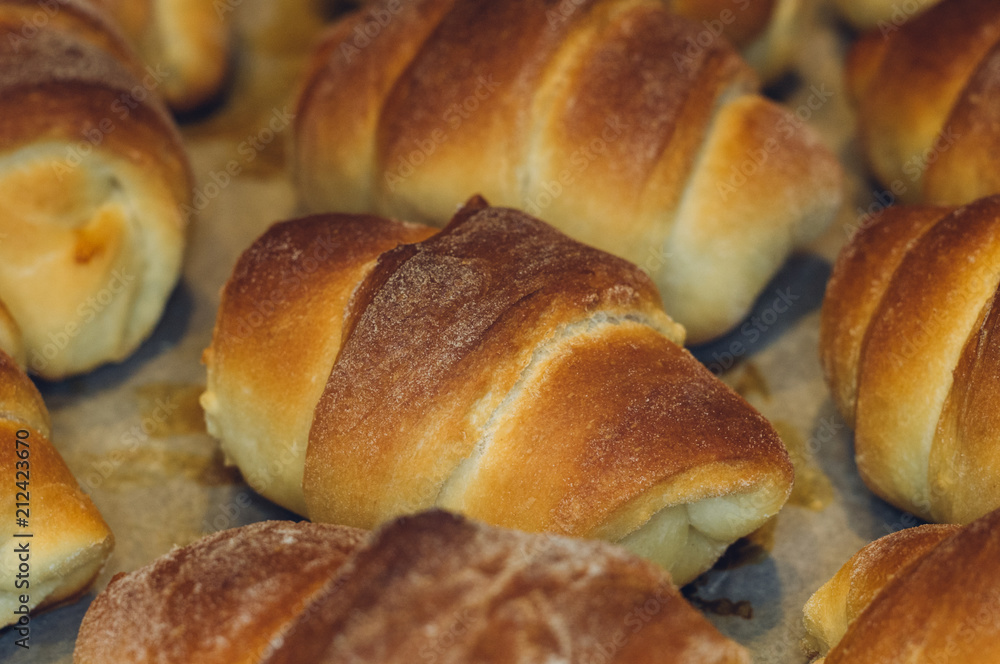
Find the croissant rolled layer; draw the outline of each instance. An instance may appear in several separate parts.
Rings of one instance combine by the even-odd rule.
[[[1000,587],[997,582],[1000,557],[1000,511],[994,511],[964,526],[933,524],[896,532],[870,543],[849,560],[838,573],[811,597],[804,610],[805,626],[818,652],[827,656],[815,664],[846,664],[880,662],[935,662],[941,664],[988,664],[1000,658]]]
[[[1000,389],[1000,197],[991,197],[960,208],[911,207],[889,208],[856,234],[836,263],[822,311],[820,349],[826,375],[841,413],[854,426],[857,464],[864,480],[881,497],[926,519],[965,524],[1000,506],[1000,455],[996,452],[999,427],[995,405]]]
[[[701,573],[734,540],[756,528],[781,507],[791,486],[791,470],[785,450],[770,425],[679,346],[684,331],[663,312],[653,283],[635,266],[574,241],[522,213],[473,201],[442,231],[369,217],[338,215],[314,217],[275,225],[242,256],[224,292],[212,345],[205,353],[209,385],[202,399],[210,432],[221,439],[225,452],[260,493],[313,519],[369,528],[397,516],[440,505],[501,526],[620,541],[665,565],[681,583]]]

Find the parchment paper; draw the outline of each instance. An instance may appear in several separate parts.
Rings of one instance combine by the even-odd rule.
[[[239,255],[269,224],[296,214],[296,198],[284,169],[291,91],[321,22],[316,4],[307,0],[230,0],[215,4],[233,10],[239,37],[235,76],[225,105],[183,129],[196,172],[195,204],[199,211],[191,226],[183,278],[154,334],[130,360],[81,377],[40,387],[53,416],[55,443],[116,534],[116,551],[91,592],[78,602],[40,614],[31,621],[30,650],[15,647],[12,631],[0,632],[0,661],[24,664],[70,662],[75,636],[89,602],[115,573],[132,570],[209,532],[267,518],[297,518],[253,493],[221,460],[217,445],[204,431],[197,397],[205,383],[200,353],[209,344],[221,288]],[[793,258],[762,295],[747,327],[694,352],[776,424],[796,460],[798,480],[795,496],[771,525],[730,551],[721,564],[686,589],[686,593],[724,633],[751,648],[756,662],[803,664],[801,610],[808,596],[864,543],[918,521],[875,499],[862,483],[854,465],[851,433],[836,413],[823,382],[817,356],[819,306],[834,256],[878,192],[864,177],[853,136],[854,123],[841,81],[843,55],[848,35],[836,26],[830,11],[817,2],[807,7],[810,28],[799,36],[799,77],[776,86],[802,120],[817,128],[846,163],[848,200],[839,219],[811,251]],[[239,175],[226,177],[225,169],[235,162]]]

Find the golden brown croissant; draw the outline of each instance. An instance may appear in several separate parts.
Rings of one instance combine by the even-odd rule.
[[[327,215],[275,225],[241,257],[223,293],[212,344],[205,354],[209,382],[202,400],[209,429],[253,487],[276,502],[316,520],[370,528],[395,516],[439,505],[502,526],[618,541],[665,566],[681,584],[705,570],[732,541],[758,527],[783,505],[793,476],[782,441],[759,414],[678,346],[683,331],[664,314],[652,282],[634,265],[576,242],[522,213],[473,201],[442,231],[365,216]]]
[[[113,16],[148,67],[147,72],[158,93],[173,110],[180,112],[196,110],[219,95],[229,70],[231,45],[230,18],[242,0],[217,0],[210,2],[203,0],[90,0]]]
[[[588,0],[558,5],[568,9],[553,19],[539,0],[421,0],[357,12],[334,26],[314,57],[297,106],[294,171],[304,204],[313,211],[371,212],[442,225],[467,197],[479,192],[494,203],[523,209],[583,241],[626,258],[651,273],[672,316],[684,325],[694,343],[717,336],[737,323],[789,253],[814,237],[828,224],[840,202],[840,168],[835,158],[792,113],[756,94],[758,79],[724,39],[696,40],[704,27],[668,12],[661,0]]]
[[[837,574],[811,597],[804,610],[805,626],[819,654],[826,654],[825,664],[879,664],[893,662],[923,662],[939,664],[993,664],[1000,656],[1000,512],[993,512],[965,526],[930,525],[897,532],[870,543],[849,560]]]
[[[1000,506],[1000,411],[997,407],[1000,386],[1000,197],[991,197],[958,209],[929,207],[890,207],[855,235],[836,262],[822,310],[820,344],[823,365],[840,413],[854,428],[857,466],[869,487],[885,500],[932,521],[966,523]]]
[[[104,664],[115,661],[168,664],[286,664],[347,662],[410,663],[417,661],[523,663],[548,661],[647,664],[748,663],[746,651],[722,636],[684,601],[662,570],[608,544],[492,528],[438,511],[399,519],[371,535],[351,528],[311,523],[265,522],[215,534],[167,555],[134,573],[118,575],[87,610],[74,652],[74,664]]]
[[[66,0],[51,17],[29,0],[0,1],[0,300],[3,304],[0,345],[26,362],[31,371],[47,378],[58,378],[126,357],[151,332],[179,275],[186,222],[181,206],[188,201],[191,190],[187,159],[174,123],[144,81],[144,68],[112,26],[88,4]],[[48,17],[38,28],[31,22],[37,11]]]
[[[50,432],[49,416],[41,396],[28,378],[4,352],[0,351],[0,476],[3,480],[0,490],[0,509],[9,521],[0,539],[0,627],[16,624],[15,630],[25,628],[28,613],[53,605],[80,594],[91,584],[110,554],[113,544],[112,534],[88,496],[82,491],[63,460],[49,440]]]
[[[883,197],[914,203],[957,205],[1000,192],[1000,177],[993,165],[1000,146],[1000,127],[997,123],[1000,91],[1000,4],[991,0],[945,0],[898,28],[871,31],[854,46],[848,64],[848,84],[858,111],[861,139],[873,172],[885,188]]]

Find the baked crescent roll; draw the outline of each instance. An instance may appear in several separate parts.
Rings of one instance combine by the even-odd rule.
[[[886,500],[931,521],[966,523],[1000,506],[1000,409],[996,408],[1000,385],[1000,197],[990,197],[957,209],[933,207],[890,207],[854,236],[836,261],[821,314],[820,349],[826,376],[841,414],[855,429],[855,445],[858,468],[869,488]]]
[[[892,32],[920,13],[928,9],[942,0],[834,0],[835,5],[841,13],[851,24],[860,29],[867,29],[876,28],[884,34]]]
[[[158,93],[174,111],[183,112],[197,110],[220,94],[230,68],[231,58],[231,15],[243,0],[120,0],[90,0],[113,16],[147,67],[149,78]]]
[[[525,663],[542,661],[731,664],[750,662],[745,650],[722,636],[684,600],[663,571],[613,545],[492,528],[439,511],[396,520],[371,535],[347,527],[308,523],[266,522],[218,533],[169,554],[133,573],[117,575],[91,606],[82,623],[74,655],[74,664],[102,664],[113,661],[167,664],[253,664],[359,662],[399,663],[416,661]]]
[[[633,261],[652,275],[672,316],[686,327],[691,342],[704,341],[725,332],[745,316],[755,298],[791,252],[819,234],[833,217],[841,198],[841,170],[835,158],[793,113],[757,95],[758,78],[723,38],[699,38],[708,28],[669,12],[661,0],[588,0],[555,4],[531,0],[420,0],[409,3],[386,3],[353,14],[333,26],[312,60],[296,109],[294,174],[304,205],[314,211],[372,212],[442,226],[465,199],[478,192],[494,203],[526,210],[582,241]]]
[[[993,512],[965,526],[930,525],[897,532],[869,544],[848,561],[840,571],[811,597],[805,608],[805,626],[817,651],[827,656],[815,664],[879,664],[885,662],[932,662],[936,664],[991,664],[1000,658],[1000,512]]]
[[[945,0],[900,27],[889,30],[875,30],[858,41],[851,52],[847,66],[848,85],[858,111],[861,138],[871,169],[892,196],[906,202],[957,205],[1000,192],[1000,177],[993,165],[1000,146],[1000,4],[990,0]]]
[[[300,613],[308,611],[367,533],[353,528],[324,524],[269,521],[214,533],[182,548],[177,548],[137,571],[115,575],[105,590],[91,604],[81,626],[74,653],[74,664],[119,662],[168,664],[246,664],[262,662],[271,643],[277,643]]]
[[[3,480],[0,490],[0,510],[7,520],[0,542],[0,627],[25,622],[23,616],[74,597],[84,592],[101,570],[113,547],[112,534],[88,496],[82,491],[63,460],[49,440],[50,432],[49,414],[35,386],[4,352],[0,351],[0,476]]]
[[[39,28],[32,21],[40,5],[26,0],[0,0],[0,300],[3,304],[0,345],[26,362],[30,372],[53,380],[126,357],[151,332],[180,273],[186,218],[181,206],[189,200],[191,188],[187,159],[173,121],[140,77],[144,68],[112,26],[88,4],[68,0]]]
[[[681,584],[707,569],[730,543],[760,526],[784,504],[793,475],[781,439],[761,416],[679,346],[684,332],[663,311],[652,281],[634,265],[574,241],[526,214],[473,201],[438,235],[430,228],[363,216],[320,215],[275,225],[243,254],[224,290],[211,346],[205,353],[209,381],[202,401],[209,430],[254,488],[273,500],[314,520],[371,528],[398,515],[440,506],[501,526],[616,541],[663,564]]]

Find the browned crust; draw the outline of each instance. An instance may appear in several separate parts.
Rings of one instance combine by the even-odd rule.
[[[740,48],[744,47],[760,36],[770,22],[777,0],[749,0],[743,3],[730,0],[671,0],[671,9],[679,14],[700,22],[707,21],[712,25],[704,26],[714,30],[721,24],[724,35]]]
[[[959,204],[1000,191],[1000,175],[996,166],[996,158],[1000,151],[1000,34],[992,48],[982,59],[955,103],[945,124],[947,136],[932,147],[926,174],[925,198],[929,202],[943,204]],[[994,20],[1000,26],[1000,11]]]
[[[821,317],[820,354],[826,377],[843,418],[856,429],[855,444],[859,471],[871,489],[891,503],[933,521],[966,523],[1000,506],[1000,454],[996,451],[997,409],[993,407],[1000,395],[1000,344],[997,332],[1000,316],[996,309],[1000,263],[1000,197],[993,196],[959,208],[906,206],[888,209],[864,225],[839,256],[828,286]]]
[[[934,498],[928,485],[928,460],[936,427],[962,351],[985,306],[994,296],[1000,271],[1000,197],[981,200],[950,213],[925,232],[903,258],[874,314],[861,351],[858,380],[855,446],[859,470],[871,488],[887,500],[928,519],[934,519]]]
[[[598,311],[630,313],[654,319],[662,315],[656,290],[644,273],[622,260],[573,241],[539,221],[509,209],[490,208],[459,218],[441,233],[418,245],[407,245],[385,253],[351,303],[348,335],[315,412],[303,484],[311,518],[371,527],[394,515],[433,505],[441,485],[462,459],[470,456],[486,417],[511,389],[537,346],[554,335],[558,327]]]
[[[263,373],[277,381],[276,394],[288,392],[301,370],[313,363],[309,352],[327,336],[339,347],[339,334],[329,334],[332,321],[336,333],[351,295],[363,279],[367,264],[398,244],[420,241],[437,231],[423,226],[404,224],[372,216],[332,215],[313,216],[275,224],[242,254],[224,288],[209,354],[216,369],[222,372],[245,370],[245,383],[258,383]],[[271,369],[277,365],[287,370],[275,375]]]
[[[1000,659],[1000,593],[994,581],[1000,573],[1000,511],[995,511],[972,523],[946,539],[900,574],[887,583],[855,621],[842,640],[826,659],[826,663],[920,661],[947,664],[986,664]]]
[[[906,206],[892,207],[869,219],[839,254],[826,290],[821,316],[819,348],[825,374],[841,416],[853,427],[855,418],[858,368],[865,337],[872,318],[898,266],[915,242],[933,225],[949,212],[950,208]]]
[[[386,10],[388,3],[372,3],[372,8],[358,11],[330,28],[309,63],[296,106],[294,177],[307,202],[319,212],[319,200],[327,200],[330,186],[337,188],[338,212],[366,212],[374,209],[373,189],[381,176],[375,162],[376,129],[385,100],[398,78],[454,0],[415,0],[398,5],[401,10],[382,26],[371,10]],[[373,37],[364,33],[367,26],[378,26],[378,30]],[[332,169],[337,177],[328,177]]]
[[[173,110],[182,113],[196,110],[210,101],[218,94],[230,67],[230,55],[231,37],[229,27],[234,9],[239,5],[196,0],[90,0],[113,17],[150,69],[164,73],[164,79],[158,87],[159,93]]]
[[[954,373],[953,387],[945,403],[929,460],[929,471],[935,519],[955,523],[968,523],[983,513],[1000,507],[1000,446],[997,441],[1000,430],[1000,348],[1000,289],[984,309],[980,322],[974,327]]]
[[[234,664],[257,663],[278,647],[289,624],[303,611],[317,592],[335,575],[366,534],[362,531],[335,525],[270,521],[216,533],[164,556],[148,566],[128,574],[118,574],[91,605],[81,626],[74,654],[75,664],[103,664],[114,661],[204,664],[222,662]]]
[[[792,470],[780,440],[765,420],[664,335],[670,329],[648,277],[629,263],[575,242],[525,214],[474,201],[444,231],[426,241],[385,252],[352,299],[343,345],[314,415],[302,485],[310,518],[370,528],[392,517],[440,504],[507,527],[616,539],[636,530],[663,506],[764,489],[768,506],[778,509],[788,491]]]
[[[241,256],[223,291],[212,342],[203,359],[208,366],[208,394],[203,398],[211,430],[223,437],[226,453],[242,468],[250,484],[267,497],[303,514],[306,510],[301,495],[301,462],[314,406],[340,348],[344,314],[351,296],[377,256],[401,243],[419,241],[436,232],[431,228],[366,216],[324,215],[275,224]],[[265,449],[249,446],[240,438],[249,428]],[[248,389],[254,394],[249,401],[242,395]],[[297,452],[289,448],[297,444],[303,447]],[[277,478],[270,471],[279,467]]]
[[[937,5],[885,36],[876,31],[863,40],[847,71],[859,110],[859,125],[869,160],[876,175],[886,184],[898,181],[907,187],[902,199],[911,202],[924,200],[924,177],[926,168],[919,160],[932,148],[937,135],[952,133],[947,121],[970,78],[1000,38],[1000,5],[990,0],[954,0]],[[935,195],[930,202],[957,204],[972,199],[944,200]],[[979,189],[976,196],[991,194],[993,190]],[[878,65],[864,61],[868,55],[878,60]]]
[[[151,90],[135,74],[143,69],[129,52],[122,52],[120,39],[114,35],[92,37],[101,26],[95,22],[54,21],[31,39],[20,41],[5,38],[0,41],[0,149],[7,151],[41,140],[60,140],[75,143],[87,142],[85,129],[101,134],[100,148],[113,151],[142,169],[163,174],[177,201],[188,201],[191,194],[191,174],[179,133],[170,116]],[[1,25],[8,36],[23,26],[6,22]],[[4,14],[9,21],[17,16],[17,12]],[[76,32],[76,25],[88,26],[83,32]]]
[[[838,643],[850,626],[889,582],[898,576],[905,576],[911,567],[919,562],[944,540],[960,530],[960,526],[932,524],[902,530],[880,538],[864,547],[842,566],[835,576],[815,593],[805,605],[804,620],[807,631],[813,638],[821,653],[825,654]]]
[[[375,534],[290,632],[285,649],[266,663],[357,661],[408,662],[431,658],[444,662],[490,662],[563,661],[660,662],[668,652],[670,662],[749,662],[745,650],[725,639],[682,599],[662,570],[607,544],[537,536],[482,526],[445,513],[433,512],[394,521]]]
[[[421,220],[434,220],[444,210],[455,207],[478,192],[490,200],[513,204],[520,200],[523,166],[528,158],[526,139],[532,131],[532,98],[551,58],[573,27],[602,3],[598,0],[584,0],[564,19],[557,9],[532,0],[514,0],[506,2],[459,1],[447,12],[397,80],[382,109],[378,129],[376,165],[379,209],[420,215]],[[437,144],[410,176],[401,165],[420,151],[422,140]],[[460,110],[471,98],[474,111]]]
[[[144,68],[114,21],[86,0],[58,0],[42,5],[36,0],[1,0],[0,5],[0,25],[5,33],[5,51],[18,52],[37,36],[38,32],[52,30],[66,34],[71,34],[110,53],[136,77],[141,78],[144,73]]]
[[[491,523],[534,531],[591,537],[620,536],[645,521],[656,508],[635,509],[644,517],[630,519],[629,509],[640,503],[683,504],[766,486],[773,487],[774,499],[780,506],[793,479],[783,445],[768,422],[685,351],[646,326],[621,323],[571,340],[539,369],[539,378],[522,388],[526,395],[497,427],[460,504],[464,513]]]
[[[113,536],[89,497],[83,492],[63,459],[49,440],[49,415],[41,396],[30,380],[4,352],[0,351],[0,447],[0,474],[8,479],[0,490],[0,509],[14,517],[23,515],[29,525],[18,527],[13,533],[31,533],[30,541],[8,536],[4,538],[7,560],[15,560],[17,548],[26,541],[30,542],[31,569],[30,592],[14,590],[12,577],[0,593],[0,605],[8,607],[13,598],[18,598],[0,620],[0,627],[16,622],[19,617],[11,612],[24,601],[20,600],[21,591],[30,598],[32,613],[75,597],[85,591],[97,575],[113,546]],[[26,502],[31,503],[23,512],[15,510]]]
[[[16,365],[23,368],[26,364],[26,352],[24,348],[22,334],[19,326],[10,313],[3,301],[0,298],[0,351],[8,354],[11,361]]]
[[[536,202],[547,184],[556,180],[564,190],[542,214],[547,218],[567,220],[574,236],[620,255],[635,257],[651,247],[662,247],[672,227],[671,221],[722,99],[752,91],[758,82],[752,72],[725,41],[715,41],[707,48],[692,48],[699,26],[664,11],[660,3],[604,3],[603,10],[576,19],[576,33],[592,32],[572,59],[549,75],[566,82],[549,84],[552,89],[535,102],[540,121],[536,121],[538,171],[527,201]],[[629,219],[628,233],[611,233],[610,224],[616,219]]]
[[[0,493],[0,507],[14,519],[16,503],[25,501],[15,483],[25,477],[16,475],[23,460],[16,452],[27,448],[15,446],[16,439],[24,440],[28,446],[30,507],[27,512],[29,528],[11,528],[14,533],[31,532],[31,560],[30,597],[32,614],[78,596],[84,592],[96,578],[113,547],[114,539],[110,530],[90,498],[82,490],[60,454],[43,433],[16,420],[0,418],[0,439],[5,443],[0,449],[0,472],[9,479]],[[6,612],[0,619],[0,627],[17,622],[18,616]],[[13,552],[23,540],[7,537],[4,544]],[[6,600],[3,595],[19,597],[11,583],[0,598]],[[13,554],[7,553],[7,560],[15,559]]]
[[[920,562],[924,557],[944,540],[958,531],[961,527],[948,524],[931,524],[898,532],[877,540],[857,553],[847,564],[851,567],[850,592],[846,601],[848,619],[853,622],[893,578],[904,575],[911,566]]]
[[[336,26],[316,58],[331,65],[315,65],[300,99],[296,167],[303,198],[314,209],[335,205],[442,225],[468,196],[479,193],[496,204],[524,209],[586,242],[649,268],[661,290],[677,290],[670,302],[693,302],[675,316],[705,341],[735,324],[787,254],[827,225],[840,201],[840,172],[834,158],[790,114],[772,112],[756,94],[758,79],[723,37],[704,45],[704,25],[669,12],[663,0],[581,0],[570,2],[453,0],[450,6],[434,5],[437,26],[402,12],[356,55],[352,74],[342,50],[364,25],[375,25],[361,13]],[[755,187],[731,187],[739,200],[715,205],[721,190],[747,162],[755,172]],[[407,19],[414,27],[397,51],[384,46]],[[721,226],[719,252],[697,225]],[[744,113],[759,131],[745,137],[734,127]],[[342,118],[333,106],[338,100],[364,122]],[[781,196],[759,196],[756,192],[780,180]],[[679,211],[681,201],[691,201],[685,214]],[[770,154],[789,149],[791,158]],[[726,214],[736,205],[748,211]],[[729,102],[757,99],[758,104]],[[718,126],[724,108],[726,125]]]
[[[41,395],[30,379],[4,351],[0,349],[0,419],[10,420],[32,428],[46,436],[50,435],[51,431],[50,417]]]

